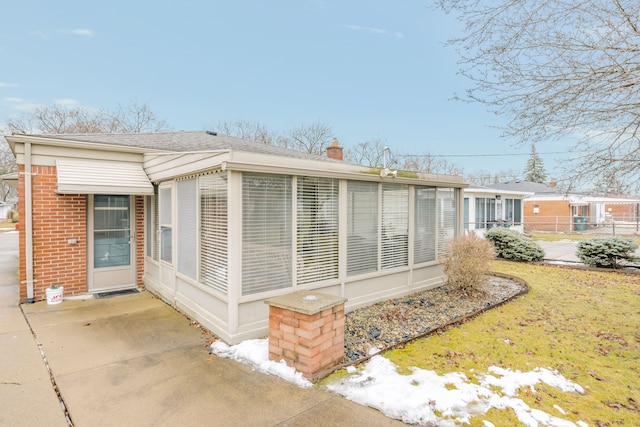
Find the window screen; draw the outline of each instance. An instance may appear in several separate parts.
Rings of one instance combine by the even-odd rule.
[[[177,213],[177,271],[195,280],[197,279],[198,230],[197,199],[197,183],[195,178],[178,181],[176,185]]]
[[[394,184],[382,183],[382,218],[381,247],[381,265],[382,269],[386,269],[408,265],[408,186],[403,184]]]
[[[416,186],[415,189],[414,217],[415,221],[414,226],[415,233],[414,244],[414,263],[421,263],[435,260],[436,254],[436,240],[435,236],[436,230],[436,189],[431,187]]]
[[[438,242],[437,246],[438,250],[438,256],[444,254],[446,243],[456,237],[456,214],[456,189],[450,188],[438,188],[437,192],[438,224]]]
[[[297,184],[297,283],[302,285],[338,277],[338,180],[334,179],[310,177],[298,177]]]
[[[172,192],[171,187],[165,187],[159,189],[160,206],[159,204],[160,212],[159,220],[160,222],[160,256],[161,260],[172,264],[172,215],[171,194]]]
[[[145,196],[145,257],[153,257],[155,227],[154,226],[154,196]]]
[[[226,294],[228,289],[227,242],[228,213],[227,208],[228,204],[227,195],[227,176],[226,171],[214,174],[206,175],[199,177],[200,217],[200,234],[201,238],[200,249],[200,282]]]
[[[242,247],[243,251],[242,282],[242,291],[243,295],[253,294],[292,286],[292,268],[291,264],[292,252],[292,179],[288,176],[243,173],[243,188],[242,192],[243,210],[242,214],[243,224]]]
[[[348,181],[347,186],[347,275],[350,276],[377,271],[378,267],[378,184],[371,182]]]

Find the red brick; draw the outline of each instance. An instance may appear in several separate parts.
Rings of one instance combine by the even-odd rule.
[[[318,319],[322,317],[321,314],[322,313],[308,314],[297,312],[295,312],[295,317],[299,319],[303,319],[307,321],[313,321]]]
[[[288,325],[281,323],[278,325],[278,329],[284,332],[285,333],[294,334],[295,332],[295,328],[289,325]]]
[[[290,334],[286,332],[283,332],[283,337],[281,339],[294,344],[298,344],[299,342],[299,336],[295,334]]]
[[[302,338],[308,339],[310,340],[315,338],[321,335],[321,333],[319,329],[311,330],[302,329],[298,329],[297,332],[301,339]]]
[[[325,319],[323,318],[319,318],[317,319],[312,321],[300,319],[299,322],[299,328],[307,330],[313,330],[321,328],[325,323]]]
[[[312,357],[317,356],[320,352],[320,346],[316,346],[311,348],[304,346],[297,344],[294,349],[299,356]]]
[[[281,324],[285,324],[286,325],[291,326],[294,328],[298,328],[299,326],[299,320],[295,318],[287,316],[283,316],[282,319],[280,319]]]
[[[295,352],[295,344],[286,340],[282,339],[283,340],[279,340],[279,345],[283,350],[284,351],[288,350],[293,352],[294,350]]]

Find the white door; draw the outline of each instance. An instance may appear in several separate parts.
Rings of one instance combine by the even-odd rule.
[[[132,208],[133,208],[132,197],[128,195],[89,195],[88,233],[88,292],[95,292],[135,287],[135,235],[131,228],[133,215]]]

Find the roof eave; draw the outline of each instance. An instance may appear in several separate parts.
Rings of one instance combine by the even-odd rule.
[[[5,138],[8,142],[15,156],[15,144],[18,143],[24,144],[28,143],[61,147],[77,148],[95,150],[101,150],[141,154],[166,151],[164,150],[112,144],[96,142],[90,142],[51,137],[42,137],[34,135],[13,134],[15,135],[5,135]]]

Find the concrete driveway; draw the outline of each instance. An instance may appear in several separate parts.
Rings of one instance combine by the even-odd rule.
[[[25,316],[17,305],[16,256],[13,248],[10,270],[14,284],[0,291],[0,425],[17,426],[68,426],[67,418],[73,426],[177,426],[381,426],[404,425],[373,409],[356,404],[324,390],[300,388],[279,378],[253,371],[249,366],[210,355],[207,346],[211,338],[181,314],[147,292],[104,299],[66,300],[56,305],[48,305],[44,302],[21,306]],[[0,254],[13,243],[0,232]]]

